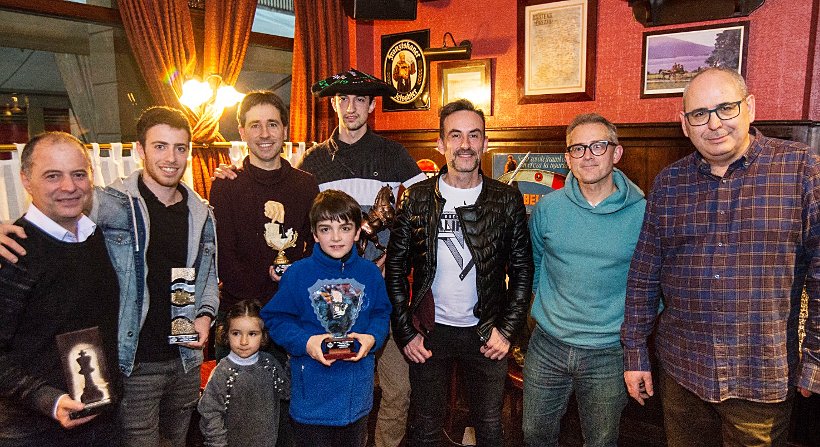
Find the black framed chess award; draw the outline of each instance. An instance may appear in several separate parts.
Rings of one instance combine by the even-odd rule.
[[[83,410],[70,413],[70,418],[75,419],[98,413],[112,403],[110,386],[111,382],[110,370],[105,355],[98,326],[77,331],[56,335],[56,341],[63,368],[68,394],[74,400],[81,402],[86,405]]]

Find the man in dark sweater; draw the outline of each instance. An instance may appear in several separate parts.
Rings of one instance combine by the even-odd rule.
[[[101,343],[100,351],[84,346],[93,376],[101,397],[117,400],[119,395],[118,374],[107,374],[107,380],[101,379],[100,370],[113,372],[117,356],[117,320],[119,301],[118,282],[101,233],[83,211],[90,203],[92,191],[91,161],[81,142],[69,134],[50,132],[36,136],[24,147],[21,158],[21,179],[32,200],[29,211],[15,223],[24,229],[28,237],[15,239],[28,254],[13,265],[1,259],[0,278],[0,445],[29,446],[108,446],[116,444],[116,406],[112,405],[100,414],[72,419],[68,416],[85,408],[83,403],[70,397],[69,393],[77,396],[64,375],[61,355],[55,342],[55,336],[95,327]],[[80,379],[74,386],[87,390],[89,386]],[[76,366],[76,358],[68,359],[69,365]]]
[[[271,265],[278,252],[267,245],[265,237],[266,225],[273,223],[284,236],[290,231],[296,236],[295,245],[284,251],[289,261],[294,262],[310,254],[313,245],[308,213],[319,189],[313,175],[294,168],[281,155],[283,145],[288,135],[288,110],[282,100],[271,91],[255,91],[246,94],[238,108],[237,117],[241,137],[247,144],[249,151],[234,181],[216,178],[213,183],[209,199],[219,224],[217,230],[219,249],[219,275],[222,282],[220,306],[220,314],[242,300],[257,300],[263,305],[277,292],[278,278]],[[271,208],[278,210],[274,218],[267,217]]]

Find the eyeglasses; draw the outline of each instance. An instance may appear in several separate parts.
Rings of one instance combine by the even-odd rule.
[[[609,145],[615,145],[616,143],[609,141],[604,140],[592,142],[588,145],[584,144],[575,144],[567,147],[567,151],[572,158],[583,158],[588,148],[594,156],[601,156],[606,152]]]
[[[701,126],[707,124],[711,118],[711,113],[715,113],[720,120],[730,120],[740,115],[740,105],[744,100],[738,100],[738,101],[719,104],[714,108],[710,109],[704,108],[700,108],[684,113],[688,123],[692,126]]]

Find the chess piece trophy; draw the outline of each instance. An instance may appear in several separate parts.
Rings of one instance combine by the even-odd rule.
[[[71,399],[81,402],[86,406],[81,410],[69,412],[69,419],[77,419],[101,412],[109,406],[112,402],[109,385],[111,378],[98,326],[56,335],[56,342],[62,365],[68,393]]]
[[[266,223],[264,235],[267,245],[278,252],[272,264],[277,275],[281,276],[291,263],[289,259],[285,256],[285,250],[295,246],[299,234],[291,228],[284,232],[284,208],[281,203],[273,201],[268,201],[265,205],[265,216],[272,220],[270,223]]]

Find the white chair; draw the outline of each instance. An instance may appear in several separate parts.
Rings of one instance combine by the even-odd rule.
[[[91,143],[92,149],[91,154],[94,170],[94,178],[95,184],[101,186],[108,185],[121,176],[122,169],[119,162],[113,157],[113,150],[109,150],[107,158],[102,156],[100,147],[98,143]]]
[[[143,166],[142,160],[139,155],[136,149],[136,143],[132,142],[129,156],[123,156],[123,147],[121,143],[115,143],[119,146],[115,148],[112,143],[112,150],[115,159],[119,159],[122,166],[122,176],[125,177],[129,175]]]
[[[0,174],[2,174],[2,180],[0,180],[0,221],[8,221],[12,219],[16,219],[24,214],[27,210],[30,200],[28,195],[24,188],[20,179],[20,157],[24,144],[16,144],[17,151],[11,152],[11,160],[0,160]]]

